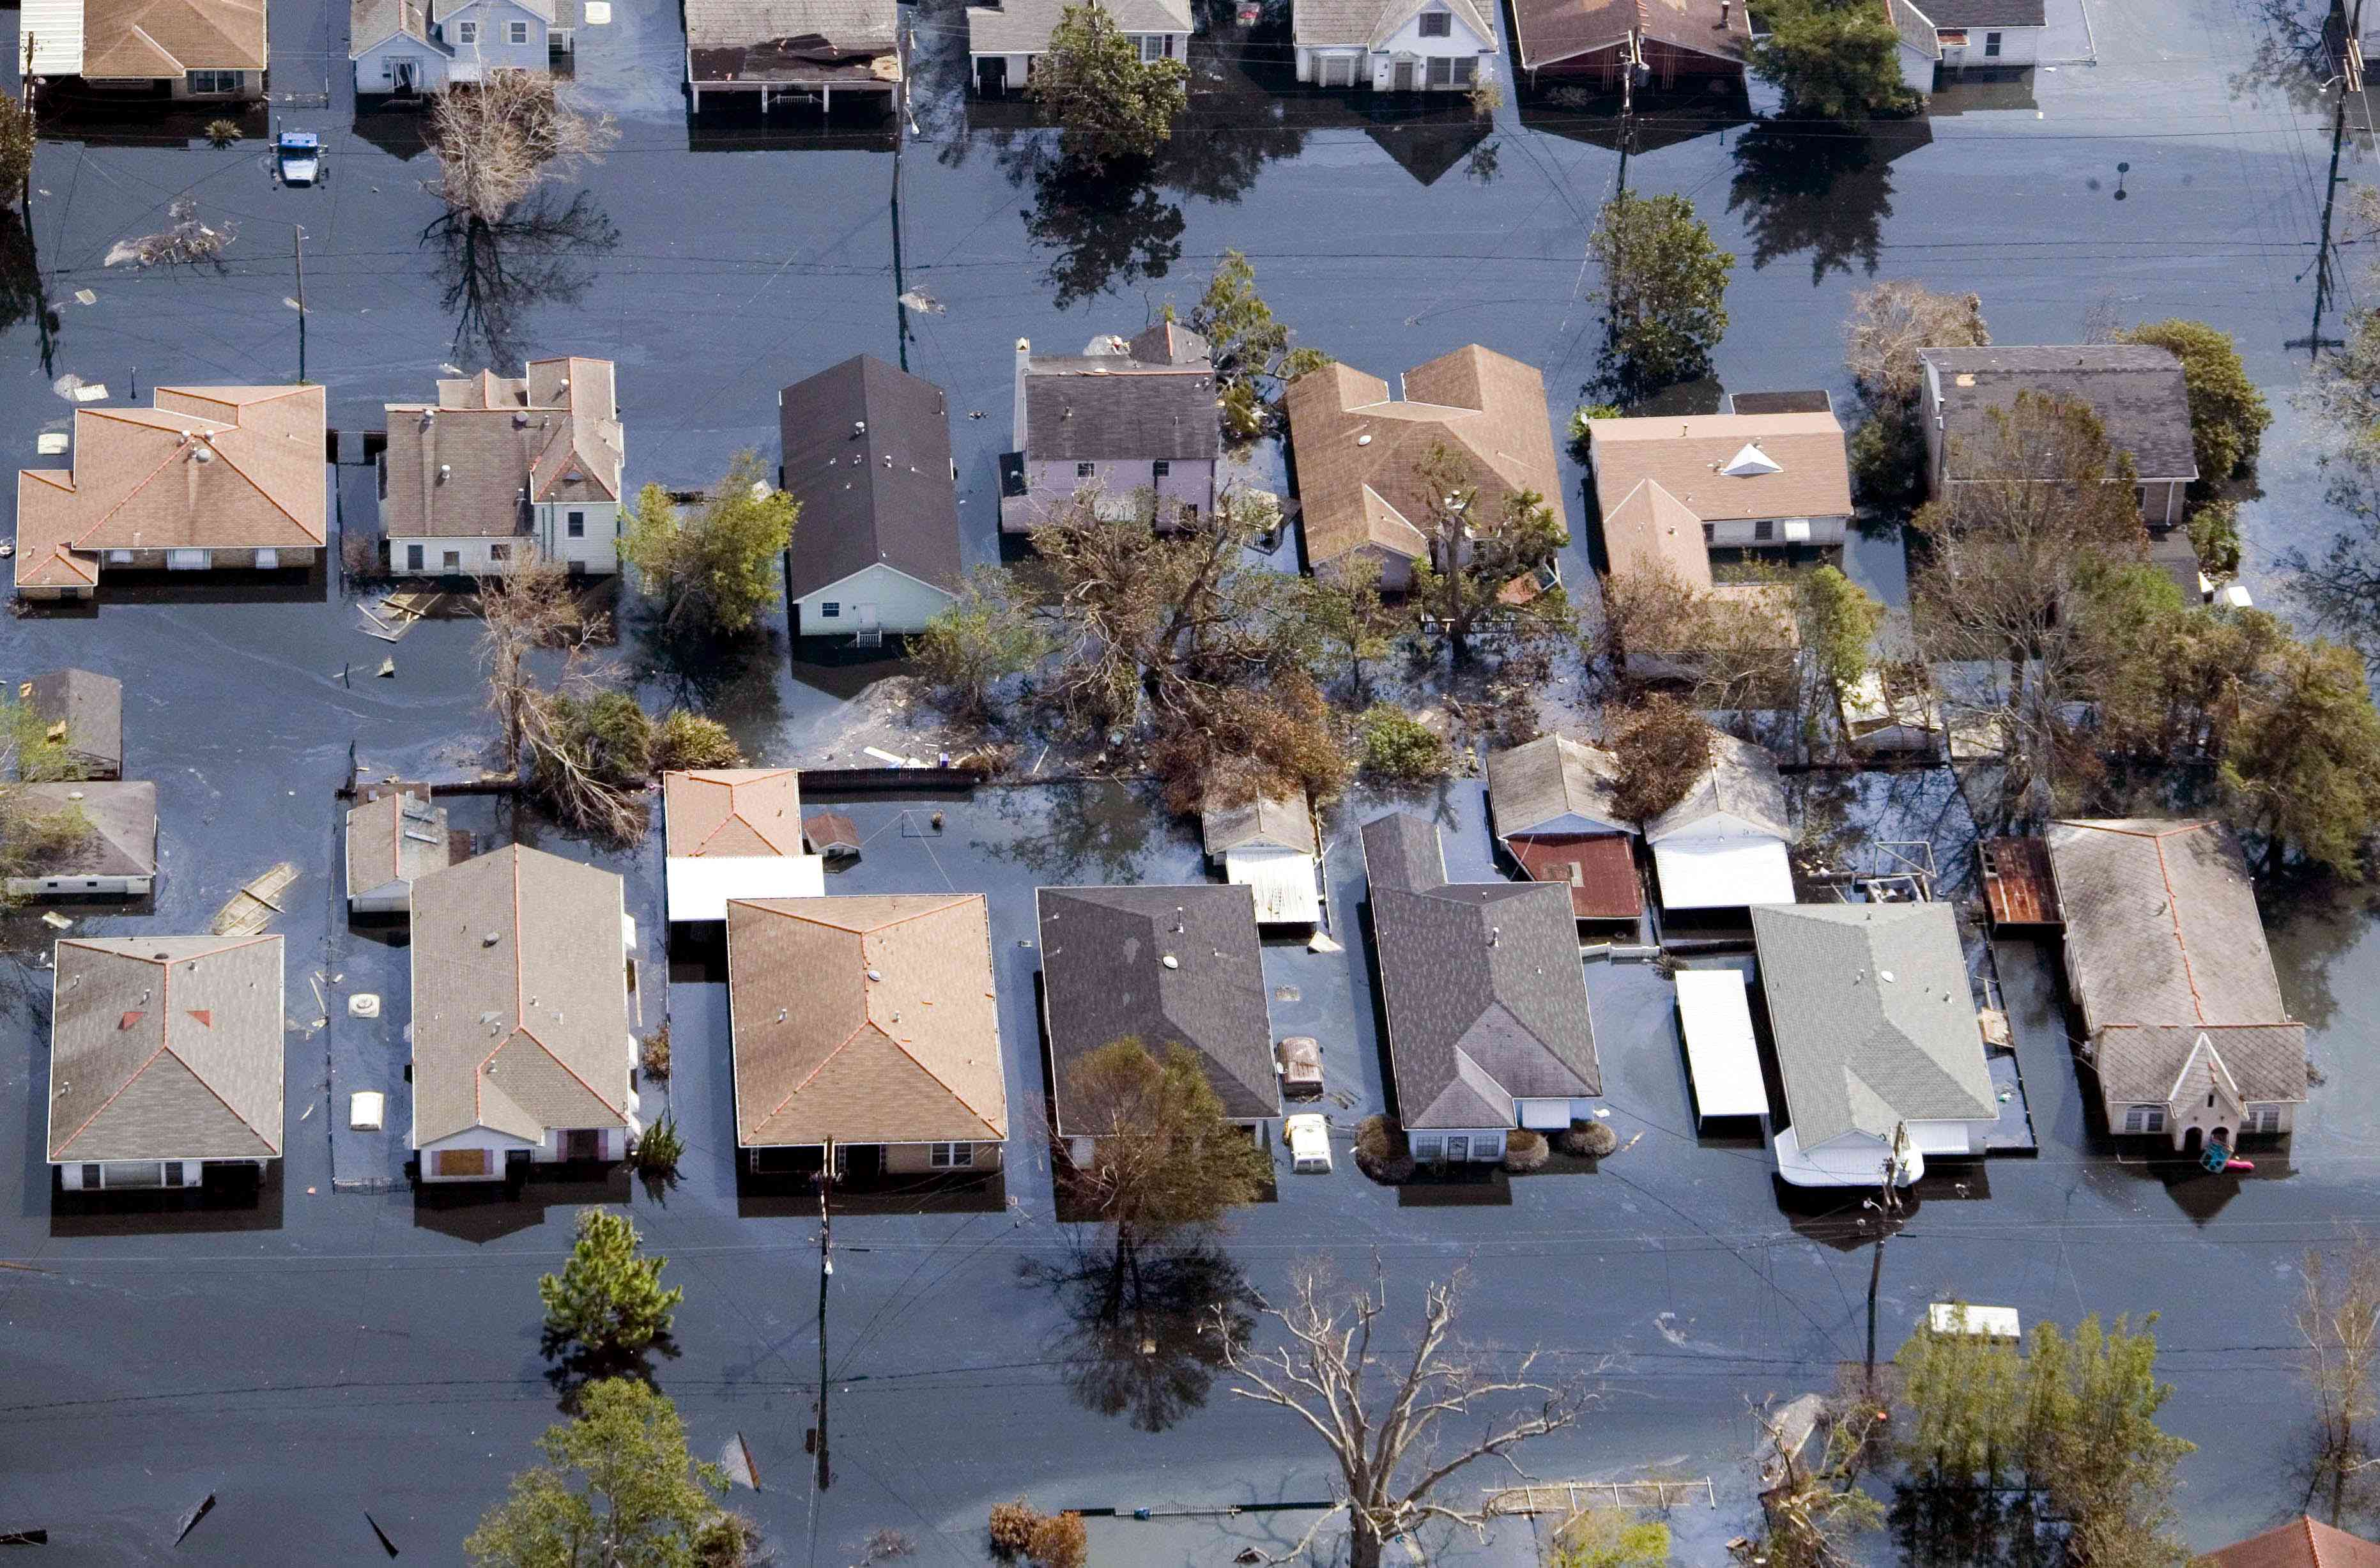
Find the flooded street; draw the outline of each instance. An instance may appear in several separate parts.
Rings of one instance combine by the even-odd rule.
[[[627,0],[579,38],[578,85],[619,121],[620,145],[485,256],[445,243],[411,122],[352,111],[342,6],[274,0],[275,89],[329,79],[331,108],[287,111],[330,150],[326,187],[276,188],[259,125],[229,150],[65,132],[39,152],[30,250],[0,293],[0,436],[18,467],[70,420],[64,374],[147,398],[160,383],[285,383],[298,371],[293,224],[304,229],[307,376],[328,386],[333,426],[360,432],[457,366],[571,351],[615,359],[631,483],[710,484],[740,448],[775,461],[778,388],[865,349],[949,389],[969,561],[991,560],[1016,339],[1063,349],[1195,300],[1220,251],[1239,248],[1299,340],[1384,377],[1474,340],[1543,367],[1558,421],[1592,371],[1602,332],[1580,256],[1596,208],[1618,187],[1686,194],[1738,261],[1717,370],[1726,389],[1848,388],[1840,329],[1851,290],[1880,276],[1979,293],[1998,342],[2075,342],[2089,312],[2201,318],[2230,332],[2277,416],[2242,523],[2258,602],[2281,604],[2276,561],[2337,532],[2293,392],[2343,306],[2371,302],[2362,246],[2340,250],[2317,300],[2334,118],[2313,79],[2258,68],[2281,32],[2250,0],[2052,0],[2051,67],[1945,92],[1925,122],[1792,136],[1699,108],[1622,160],[1609,122],[1505,106],[1492,124],[1369,122],[1340,104],[1271,102],[1231,43],[1208,51],[1199,123],[1141,188],[1053,189],[1028,131],[967,125],[964,12],[949,0],[920,8],[918,135],[899,156],[900,284],[942,307],[902,321],[894,306],[895,153],[868,120],[686,127],[675,6]],[[841,1215],[821,1326],[816,1197],[738,1179],[721,963],[664,946],[658,837],[625,857],[543,841],[623,872],[641,934],[648,1027],[666,1000],[676,1064],[667,1096],[688,1147],[674,1185],[529,1184],[520,1202],[419,1206],[402,1180],[405,948],[348,925],[333,874],[351,746],[375,773],[459,773],[489,733],[470,620],[425,621],[393,648],[363,635],[333,565],[301,585],[103,590],[97,611],[0,618],[0,668],[86,665],[124,681],[127,775],[158,782],[163,879],[149,912],[71,908],[79,935],[200,930],[237,886],[281,859],[301,868],[286,903],[288,1155],[252,1209],[65,1212],[43,1163],[49,971],[0,961],[0,1530],[43,1527],[63,1563],[377,1562],[366,1513],[410,1561],[446,1562],[557,1413],[538,1341],[537,1276],[561,1266],[577,1205],[622,1202],[687,1295],[658,1377],[706,1456],[742,1436],[761,1486],[737,1494],[789,1563],[842,1568],[880,1526],[910,1534],[926,1568],[981,1563],[990,1503],[1095,1508],[1093,1562],[1187,1567],[1294,1542],[1309,1513],[1161,1515],[1327,1497],[1326,1454],[1293,1417],[1232,1399],[1193,1332],[1118,1348],[1083,1328],[1078,1252],[1099,1238],[1053,1218],[1048,1149],[1023,1136],[990,1195]],[[1300,1266],[1386,1271],[1401,1315],[1428,1280],[1468,1270],[1463,1335],[1500,1357],[1543,1346],[1601,1392],[1582,1424],[1521,1452],[1538,1478],[1710,1477],[1716,1501],[1675,1510],[1680,1561],[1710,1564],[1755,1516],[1746,1404],[1825,1388],[1863,1349],[1869,1258],[1855,1206],[1782,1207],[1765,1148],[1695,1136],[1670,983],[1643,963],[1586,967],[1616,1153],[1596,1165],[1460,1186],[1379,1187],[1354,1170],[1347,1141],[1384,1092],[1355,827],[1390,802],[1360,795],[1330,811],[1330,954],[1268,944],[1273,1029],[1323,1041],[1339,1165],[1241,1213],[1220,1244],[1228,1274],[1275,1298]],[[1888,1352],[1933,1300],[2012,1306],[2030,1321],[2156,1311],[2192,1545],[2213,1548],[2300,1511],[2305,1410],[2289,1319],[2304,1251],[2380,1221],[2380,931],[2369,894],[2288,894],[2266,909],[2283,988],[2326,1080],[2251,1177],[2205,1177],[2119,1155],[2077,1081],[2050,948],[2011,941],[1994,950],[2040,1151],[1925,1183],[1888,1251],[1880,1312]],[[1076,784],[844,800],[866,850],[829,892],[987,892],[1011,1107],[1019,1129],[1044,1125],[1033,888],[1069,881],[1202,881],[1195,833],[1121,786]],[[884,662],[795,663],[782,624],[749,652],[684,668],[648,650],[632,607],[621,656],[649,688],[707,707],[763,762],[825,747]],[[221,271],[103,267],[183,193],[239,232]],[[1906,807],[1959,897],[1973,897],[1965,812],[1942,783],[1858,809],[1871,827]],[[1455,877],[1493,875],[1479,787],[1404,802],[1436,816]],[[1847,569],[1888,599],[1905,602],[1900,541],[1854,536]],[[389,1091],[393,1132],[375,1147],[332,1135],[355,1088]],[[1459,1536],[1434,1562],[1535,1562],[1525,1521],[1481,1546]],[[1572,493],[1572,582],[1586,580],[1584,497]],[[2372,149],[2348,138],[2339,177],[2375,178]],[[347,992],[391,997],[377,1025],[344,1016]],[[816,1483],[822,1332],[829,1475]],[[179,1521],[210,1492],[218,1503],[177,1550]]]

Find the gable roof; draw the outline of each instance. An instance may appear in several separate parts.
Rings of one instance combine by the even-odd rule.
[[[1791,517],[1849,517],[1852,509],[1843,428],[1830,412],[1597,419],[1587,423],[1597,496],[1605,511],[1608,549],[1613,529],[1612,513],[1647,480],[1699,522]]]
[[[2190,1025],[2275,1024],[2289,1021],[2243,855],[2229,829],[2220,821],[2125,819],[2054,820],[2046,835],[2078,997],[2088,1029],[2120,1024]]]
[[[2296,1520],[2210,1552],[2207,1559],[2217,1568],[2380,1568],[2380,1546],[2303,1515]]]
[[[1320,853],[1308,804],[1302,792],[1296,795],[1262,792],[1237,805],[1210,807],[1201,812],[1203,848],[1209,857],[1219,857],[1232,850],[1251,845],[1269,845],[1318,857]]]
[[[1754,906],[1751,915],[1785,1097],[1802,1149],[1812,1149],[1853,1131],[1888,1140],[1900,1121],[1995,1121],[1998,1112],[1954,914],[1948,903]]]
[[[47,1144],[51,1162],[153,1159],[263,1159],[279,1157],[284,1146],[282,936],[61,940],[55,945]]]
[[[351,0],[349,54],[351,60],[370,49],[400,36],[418,42],[439,53],[452,55],[453,47],[430,36],[427,13],[421,0]]]
[[[1926,0],[1925,13],[1939,29],[2008,28],[2042,27],[2046,25],[2046,0]]]
[[[1371,49],[1384,49],[1405,25],[1424,10],[1443,7],[1486,44],[1493,48],[1499,38],[1489,12],[1473,0],[1294,0],[1293,10],[1293,43],[1300,46],[1363,45]]]
[[[797,856],[804,853],[798,772],[790,768],[672,771],[663,774],[664,852],[667,857]]]
[[[385,532],[393,536],[484,537],[524,534],[529,529],[528,503],[621,500],[625,442],[617,409],[614,368],[611,361],[573,356],[529,361],[520,378],[500,377],[490,371],[439,382],[436,403],[386,404],[388,445],[382,458],[388,484],[380,509]]]
[[[480,1126],[533,1142],[550,1129],[626,1125],[629,1046],[622,882],[615,874],[516,845],[423,877],[413,887],[411,921],[415,1149]]]
[[[961,550],[947,401],[939,386],[862,354],[784,388],[779,399],[783,484],[802,507],[788,557],[788,597],[800,599],[880,562],[933,587],[954,593],[960,581]]]
[[[1066,0],[1005,0],[996,5],[972,5],[965,8],[970,51],[978,54],[1038,54],[1047,50],[1052,33],[1062,16]],[[1191,33],[1195,21],[1187,0],[1101,0],[1119,30],[1127,34],[1154,33]]]
[[[1532,69],[1619,45],[1634,31],[1649,39],[1738,64],[1748,58],[1751,36],[1745,6],[1737,3],[1722,10],[1721,0],[1514,0],[1514,29],[1523,69]]]
[[[346,894],[353,898],[398,882],[409,885],[421,877],[446,868],[450,862],[447,811],[426,798],[400,790],[392,790],[352,808],[347,814],[345,851]]]
[[[1008,1125],[985,896],[978,895],[871,895],[737,901],[728,904],[727,934],[737,1136],[741,1147],[847,1142],[1004,1141]]]
[[[1518,1099],[1581,1099],[1601,1094],[1599,1065],[1571,899],[1566,887],[1539,882],[1448,883],[1436,829],[1411,813],[1394,812],[1366,824],[1361,833],[1390,1057],[1402,1124],[1409,1129],[1513,1125]]]
[[[848,82],[876,81],[888,85],[898,80],[896,0],[685,0],[688,71],[694,81]]]
[[[1886,0],[1887,15],[1894,28],[1900,46],[1911,50],[1927,61],[1937,62],[1944,58],[1937,24],[1911,0]]]
[[[2027,391],[2076,400],[2091,407],[2114,450],[2130,455],[2138,478],[2195,480],[2197,473],[2181,361],[2169,350],[2152,345],[2110,344],[2074,346],[2018,346],[1921,349],[1920,360],[1935,369],[1942,432],[1947,444],[1946,473],[1952,480],[1988,477],[1979,465],[1989,453],[1992,411],[2012,409],[2019,392]]]
[[[1160,322],[1129,341],[1112,335],[1096,339],[1081,356],[1027,356],[1022,380],[1026,456],[1033,460],[1179,459],[1213,460],[1221,447],[1210,353],[1206,341],[1185,328]]]
[[[1075,1063],[1101,1047],[1131,1037],[1158,1054],[1177,1042],[1196,1052],[1228,1117],[1238,1121],[1269,1118],[1281,1113],[1254,893],[1245,883],[1173,886],[1042,887],[1037,893],[1045,1015],[1051,1055],[1054,1114],[1060,1136],[1068,1135],[1069,1076]]]
[[[2114,1025],[2099,1033],[2092,1061],[2109,1101],[2173,1104],[2188,1097],[2194,1064],[2212,1070],[2241,1101],[2295,1103],[2308,1099],[2304,1025],[2293,1022],[2241,1025]]]
[[[16,570],[18,586],[84,586],[95,581],[104,549],[321,549],[326,539],[325,390],[312,386],[157,387],[152,407],[80,408],[76,411],[71,470],[19,470]]]
[[[79,843],[64,847],[28,872],[39,876],[153,876],[157,869],[156,844],[158,821],[155,784],[145,781],[83,781],[19,785],[19,797],[28,811],[42,817],[70,809],[80,811],[91,831]]]
[[[122,724],[122,682],[92,672],[71,667],[47,672],[18,684],[18,701],[29,704],[45,728],[64,724],[64,746],[70,758],[85,766],[111,775],[120,772],[123,760]]]
[[[1617,760],[1610,753],[1563,735],[1547,735],[1517,747],[1490,751],[1488,760],[1488,790],[1496,833],[1505,838],[1528,833],[1570,815],[1617,825],[1622,823],[1612,797],[1619,777]]]
[[[84,0],[84,77],[91,78],[161,79],[179,77],[197,69],[263,71],[268,64],[266,11],[261,0]]]
[[[1714,732],[1710,764],[1684,796],[1643,830],[1647,842],[1658,842],[1709,817],[1730,814],[1780,840],[1791,842],[1790,804],[1782,775],[1773,757],[1766,749],[1718,730]]]
[[[1442,445],[1461,458],[1479,491],[1479,505],[1500,508],[1510,495],[1534,490],[1567,529],[1566,497],[1551,433],[1543,377],[1534,367],[1474,344],[1407,371],[1399,398],[1379,379],[1336,361],[1296,379],[1285,394],[1307,558],[1317,567],[1369,545],[1408,559],[1424,558],[1430,498],[1422,492],[1420,467],[1432,448]]]

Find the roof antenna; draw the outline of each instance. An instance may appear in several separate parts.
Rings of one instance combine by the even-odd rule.
[[[1175,922],[1173,930],[1176,934],[1180,934],[1185,931],[1184,915],[1184,906],[1177,905],[1175,911]]]

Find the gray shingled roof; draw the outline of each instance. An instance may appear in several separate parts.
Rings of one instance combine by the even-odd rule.
[[[2064,820],[2050,823],[2046,838],[2080,1006],[2090,1031],[2117,1025],[2272,1024],[2289,1021],[2244,858],[2229,828],[2217,821],[2128,819]]]
[[[1130,1037],[1160,1054],[1169,1044],[1182,1044],[1198,1054],[1227,1116],[1236,1120],[1266,1119],[1281,1113],[1253,890],[1240,883],[1175,886],[1043,887],[1036,894],[1042,957],[1043,1002],[1051,1057],[1055,1118],[1060,1135],[1068,1136],[1069,1071],[1079,1059],[1104,1046]]]
[[[51,1162],[128,1160],[276,1158],[284,1148],[282,936],[61,940],[55,949],[47,1140]]]
[[[1938,29],[1973,29],[2041,27],[2046,26],[2046,0],[1925,0],[1923,9]]]
[[[394,790],[352,808],[347,814],[345,853],[346,895],[352,899],[396,882],[407,884],[449,866],[451,854],[447,810],[410,793]]]
[[[1536,831],[1572,816],[1621,826],[1623,822],[1612,800],[1619,775],[1618,763],[1610,753],[1561,735],[1548,735],[1517,747],[1490,752],[1488,760],[1488,791],[1497,833],[1506,837]]]
[[[1766,749],[1722,732],[1715,732],[1710,766],[1684,796],[1644,829],[1646,841],[1656,843],[1712,816],[1728,812],[1782,840],[1791,840],[1789,797],[1778,764]]]
[[[1029,359],[1026,374],[1026,454],[1035,460],[1212,460],[1220,449],[1214,377],[1205,342],[1184,329],[1160,330],[1161,322],[1124,346],[1111,338],[1100,341],[1123,351]]]
[[[1293,39],[1296,45],[1327,47],[1360,44],[1376,49],[1383,47],[1414,17],[1432,4],[1435,0],[1293,0]],[[1488,12],[1471,0],[1442,0],[1446,9],[1461,19],[1465,27],[1491,46],[1498,41],[1498,31]]]
[[[2113,1102],[2171,1103],[2188,1095],[2188,1088],[2177,1094],[2176,1088],[2203,1039],[2244,1102],[2301,1102],[2307,1099],[2305,1026],[2296,1023],[2229,1026],[2117,1026],[2102,1032],[2094,1060],[2107,1099]]]
[[[81,669],[69,667],[44,673],[18,685],[18,700],[29,703],[46,727],[63,723],[67,726],[64,739],[67,751],[91,777],[111,778],[120,776],[124,756],[122,734],[122,683],[116,679]]]
[[[1235,806],[1209,808],[1201,814],[1203,846],[1208,856],[1220,856],[1231,850],[1254,845],[1265,845],[1317,856],[1320,854],[1308,805],[1303,795],[1291,796],[1265,792]]]
[[[966,15],[971,53],[998,55],[1038,54],[1047,51],[1050,36],[1063,11],[1067,0],[1003,0],[1002,4],[968,6]],[[1128,35],[1169,32],[1187,34],[1195,29],[1189,0],[1114,0],[1104,5],[1120,31]]]
[[[1400,1115],[1408,1130],[1513,1125],[1515,1099],[1587,1099],[1602,1093],[1593,1024],[1568,888],[1547,883],[1447,883],[1435,828],[1408,812],[1378,818],[1362,831],[1374,939]]]
[[[2140,479],[2195,479],[2196,468],[2181,363],[2168,349],[2148,345],[2081,345],[1922,349],[1921,359],[1937,367],[1942,400],[1943,431],[1950,444],[1947,471],[1951,479],[1983,477],[1973,465],[1985,460],[1994,445],[1989,412],[2010,408],[2022,390],[2078,400],[2094,409],[2112,447],[2130,456]]]
[[[1784,1093],[1801,1148],[1811,1150],[1854,1131],[1887,1139],[1901,1121],[1996,1121],[1998,1109],[1953,911],[1947,903],[1755,906],[1751,913]]]
[[[941,388],[869,356],[862,354],[783,389],[780,402],[783,483],[802,507],[789,554],[789,593],[805,597],[880,562],[947,592],[957,590],[962,562],[947,401]]]
[[[24,785],[19,797],[30,811],[44,817],[69,809],[80,810],[91,830],[84,838],[32,869],[32,875],[50,877],[97,876],[153,876],[157,870],[156,841],[158,822],[155,784],[150,781],[89,781]]]

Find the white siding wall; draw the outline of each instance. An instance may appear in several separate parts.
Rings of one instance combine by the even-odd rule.
[[[879,628],[889,633],[921,633],[931,615],[953,601],[947,592],[880,563],[794,602],[801,636],[843,636],[857,631],[863,622],[858,608],[865,603],[875,605]],[[834,615],[825,613],[829,603],[836,607]]]
[[[1567,1131],[1572,1120],[1589,1119],[1593,1114],[1593,1101],[1585,1100],[1522,1100],[1515,1102],[1521,1127],[1545,1131]]]
[[[1408,1142],[1415,1160],[1425,1165],[1445,1161],[1448,1139],[1462,1138],[1468,1139],[1467,1159],[1473,1162],[1494,1162],[1501,1160],[1507,1128],[1493,1128],[1408,1131]]]
[[[1928,1155],[1961,1156],[1977,1154],[1983,1152],[1983,1138],[1987,1127],[1984,1124],[1961,1121],[1913,1121],[1907,1124],[1911,1140],[1921,1153]]]
[[[86,877],[62,876],[58,877],[9,879],[6,889],[11,896],[28,898],[70,897],[94,895],[144,896],[152,892],[152,879],[145,876],[106,876]]]
[[[509,535],[499,538],[474,538],[392,536],[389,541],[391,571],[396,575],[484,575],[507,570],[528,554],[532,541],[519,536]],[[509,562],[497,562],[491,553],[492,547],[501,547],[509,552]],[[412,548],[421,549],[421,564],[418,568],[410,565]],[[444,564],[446,554],[451,552],[457,558],[454,565]]]
[[[153,1189],[174,1185],[194,1188],[202,1185],[204,1170],[210,1164],[226,1168],[251,1164],[261,1173],[271,1161],[184,1160],[176,1161],[153,1161],[97,1162],[95,1173],[85,1162],[62,1162],[57,1165],[62,1188],[68,1191]],[[169,1183],[164,1168],[168,1163],[179,1166],[179,1183]],[[97,1180],[86,1180],[87,1176],[96,1174]]]
[[[348,903],[351,913],[363,914],[409,913],[409,884],[398,881],[350,897]]]
[[[430,45],[412,38],[397,37],[366,49],[354,58],[356,91],[367,95],[387,94],[395,91],[395,61],[410,60],[415,64],[415,89],[424,91],[439,90],[446,83],[446,57]]]
[[[1711,548],[1784,548],[1792,544],[1828,545],[1843,543],[1847,530],[1846,517],[1808,517],[1793,519],[1781,517],[1769,519],[1768,538],[1759,538],[1761,519],[1722,520],[1708,524]],[[1805,541],[1787,539],[1787,522],[1796,520],[1808,524],[1810,535]]]
[[[532,507],[532,527],[540,548],[549,559],[579,565],[590,575],[613,575],[619,570],[620,505],[614,501],[539,503]],[[568,529],[573,514],[581,517],[581,536],[573,538]]]
[[[503,0],[483,0],[479,4],[467,6],[441,20],[441,37],[455,50],[450,69],[454,80],[477,81],[486,73],[501,69],[516,69],[540,76],[550,71],[549,38],[545,22],[531,12]],[[514,24],[526,24],[526,41],[517,44],[509,41]],[[476,43],[464,43],[461,30],[466,23],[477,24]]]
[[[2038,61],[2042,29],[2031,28],[1985,29],[1971,28],[1966,30],[1969,43],[1961,49],[1946,44],[1943,64],[1947,71],[1963,65],[1969,67],[1996,67],[2032,65]],[[1986,55],[1989,41],[1995,34],[2000,40],[1998,56]]]
[[[1936,64],[1935,59],[1904,43],[1899,45],[1898,54],[1904,86],[1910,91],[1922,95],[1929,94],[1934,91]]]

